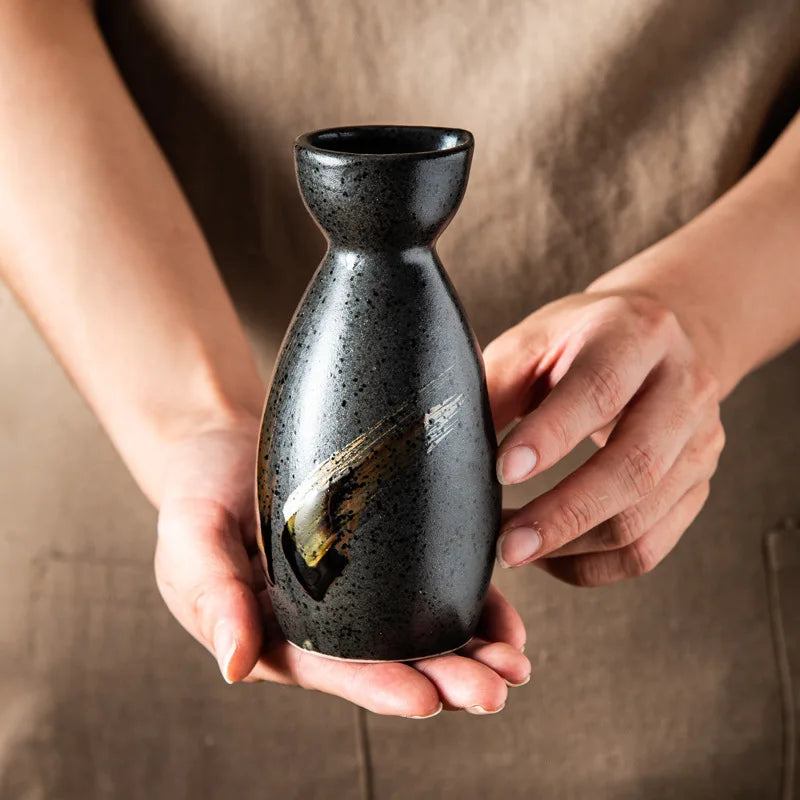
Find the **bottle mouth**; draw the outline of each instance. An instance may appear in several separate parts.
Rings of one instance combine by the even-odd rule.
[[[437,157],[469,149],[473,144],[473,137],[470,132],[462,129],[421,126],[397,126],[379,125],[375,126],[356,126],[322,129],[301,135],[296,139],[295,146],[304,149],[333,155],[384,158],[410,157],[417,158]]]

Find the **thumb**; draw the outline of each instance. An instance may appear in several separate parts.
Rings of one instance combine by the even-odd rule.
[[[253,670],[261,651],[262,637],[262,622],[254,590],[254,578],[251,565],[243,543],[239,523],[231,513],[221,505],[212,501],[181,501],[163,504],[159,517],[155,568],[158,587],[169,609],[186,630],[216,656],[223,678],[230,683],[243,679]]]
[[[495,428],[499,432],[540,402],[542,398],[537,396],[537,392],[544,394],[546,389],[536,381],[541,369],[542,350],[539,337],[533,333],[524,321],[506,331],[486,346],[483,355],[489,396]]]

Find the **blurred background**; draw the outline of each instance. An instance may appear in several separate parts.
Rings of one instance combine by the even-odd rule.
[[[800,534],[783,522],[800,513],[800,353],[796,349],[747,378],[722,409],[728,440],[708,505],[672,555],[650,576],[593,591],[565,586],[532,567],[496,577],[525,620],[534,678],[512,694],[503,713],[482,719],[452,712],[424,722],[378,717],[326,696],[273,685],[225,685],[212,658],[173,621],[157,594],[152,568],[156,513],[139,493],[97,423],[6,288],[0,290],[0,689],[0,797],[4,800],[302,798],[729,798],[777,797],[789,784],[796,743],[792,686],[800,668]],[[786,79],[759,80],[761,59],[782,57],[789,32],[745,3],[608,3],[604,43],[592,48],[592,21],[574,4],[541,3],[539,16],[524,13],[525,3],[508,4],[501,14],[478,2],[469,16],[455,3],[419,3],[406,19],[400,8],[381,21],[363,3],[345,13],[337,3],[296,3],[289,40],[269,25],[279,3],[140,0],[100,3],[100,18],[119,67],[190,197],[268,377],[280,337],[324,247],[295,189],[291,145],[294,135],[324,125],[387,122],[463,126],[475,132],[477,147],[468,196],[439,250],[483,345],[539,305],[574,290],[689,219],[736,179],[772,136],[770,110],[779,106]],[[710,67],[736,75],[734,92],[716,98],[712,113],[688,92]],[[716,31],[713,48],[692,46],[692,30],[701,24]],[[517,504],[558,480],[552,473],[507,500]],[[549,85],[590,86],[554,101]],[[395,42],[384,21],[402,22],[406,34]],[[662,184],[673,189],[646,203],[642,193]],[[667,49],[656,47],[655,30],[668,39]],[[584,448],[561,472],[587,456]],[[437,58],[444,47],[458,58]],[[625,53],[611,65],[608,52]]]

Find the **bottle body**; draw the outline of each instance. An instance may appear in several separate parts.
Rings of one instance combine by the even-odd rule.
[[[283,344],[267,402],[258,457],[259,536],[274,613],[289,641],[305,649],[340,658],[367,660],[410,660],[456,649],[468,641],[475,630],[490,579],[500,514],[500,488],[493,473],[496,445],[480,354],[466,319],[432,246],[419,243],[404,247],[366,240],[362,249],[331,245],[299,306]]]

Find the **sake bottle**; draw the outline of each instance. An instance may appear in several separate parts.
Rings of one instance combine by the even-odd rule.
[[[454,290],[435,251],[436,240],[454,215],[466,190],[474,137],[466,130],[404,126],[360,126],[316,131],[300,136],[295,143],[296,172],[303,200],[327,239],[328,249],[296,311],[281,347],[265,409],[258,455],[259,542],[274,612],[287,640],[299,647],[336,658],[371,661],[405,661],[457,650],[473,637],[489,584],[500,517],[500,491],[494,468],[496,445],[480,351]]]

